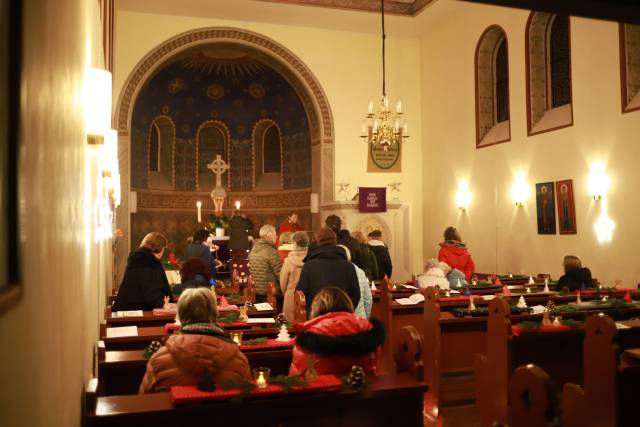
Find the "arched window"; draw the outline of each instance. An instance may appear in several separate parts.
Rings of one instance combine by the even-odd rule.
[[[207,121],[200,126],[196,136],[197,154],[196,158],[197,164],[197,189],[203,191],[209,191],[213,189],[215,185],[215,176],[207,166],[219,155],[227,162],[229,162],[228,152],[229,132],[225,124],[218,121]],[[221,178],[221,185],[227,188],[229,180],[229,170]]]
[[[149,129],[148,146],[148,166],[149,188],[158,189],[174,189],[174,166],[175,126],[171,118],[167,116],[158,116],[152,122]]]
[[[532,12],[529,17],[526,28],[526,34],[527,108],[528,135],[531,135],[572,125],[573,121],[572,110],[570,35],[569,17],[565,15],[558,15],[542,12]]]
[[[475,65],[476,89],[476,147],[483,147],[510,140],[510,128],[508,46],[505,31],[496,24],[487,28],[480,38],[476,48]]]
[[[621,77],[622,99],[622,111],[627,112],[640,110],[640,25],[624,24],[620,24]]]
[[[255,165],[254,170],[254,189],[281,189],[283,180],[282,169],[282,145],[281,134],[279,128],[275,122],[267,119],[263,119],[258,122],[254,128],[252,137],[253,141]]]

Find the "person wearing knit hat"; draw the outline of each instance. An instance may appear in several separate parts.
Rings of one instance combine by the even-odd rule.
[[[332,286],[339,288],[346,292],[355,308],[360,300],[360,289],[357,275],[343,248],[336,246],[337,239],[334,231],[328,228],[321,228],[316,235],[317,248],[309,252],[304,259],[304,264],[296,288],[304,293],[307,305],[307,313],[309,313],[313,299],[317,293],[324,288]]]

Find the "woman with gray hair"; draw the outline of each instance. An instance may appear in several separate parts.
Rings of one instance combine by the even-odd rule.
[[[190,288],[182,293],[177,305],[178,317],[182,325],[180,333],[170,336],[164,345],[148,361],[146,372],[139,389],[139,393],[148,393],[167,390],[176,385],[198,385],[200,381],[207,380],[217,383],[233,380],[250,379],[249,364],[244,354],[239,350],[239,346],[226,338],[223,330],[215,324],[218,314],[215,294],[209,288]]]
[[[425,272],[417,278],[418,283],[421,288],[425,288],[431,286],[439,286],[440,289],[449,289],[449,281],[445,275],[452,269],[445,262],[441,262],[434,258],[430,258],[425,263]]]
[[[309,241],[308,234],[304,231],[297,231],[291,237],[293,249],[288,254],[284,261],[280,274],[280,287],[284,295],[283,312],[287,320],[293,322],[294,318],[294,294],[304,263],[304,259],[308,253]],[[285,233],[280,236],[282,240]]]
[[[261,227],[259,231],[260,238],[255,241],[252,249],[249,255],[249,268],[256,287],[256,298],[257,302],[264,302],[266,299],[266,288],[268,283],[273,282],[278,290],[279,285],[279,278],[282,266],[282,262],[278,254],[276,247],[276,232],[274,226],[267,224]]]

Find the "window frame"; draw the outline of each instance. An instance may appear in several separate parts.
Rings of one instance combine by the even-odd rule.
[[[633,107],[629,107],[629,103],[627,101],[628,94],[627,87],[627,60],[626,37],[625,23],[619,23],[619,34],[620,66],[621,101],[621,113],[623,114],[638,111],[640,111],[640,105]],[[640,27],[640,24],[628,24],[631,25],[635,25]]]

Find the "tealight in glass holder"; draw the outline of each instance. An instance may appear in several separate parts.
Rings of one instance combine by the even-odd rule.
[[[478,282],[478,277],[474,274],[471,279],[472,286],[477,286]]]
[[[257,367],[253,369],[253,378],[258,388],[266,388],[269,383],[270,375],[270,369],[265,367]]]
[[[557,326],[561,324],[561,320],[560,322],[561,316],[555,316],[553,322],[551,323],[555,326]]]
[[[241,345],[242,341],[243,333],[242,331],[231,331],[230,333],[230,337],[232,341],[238,345]]]

